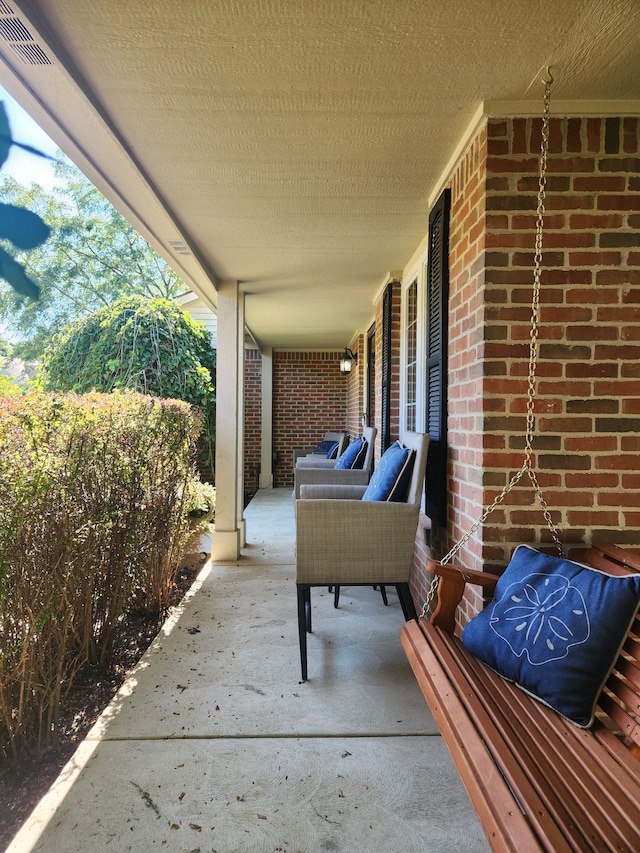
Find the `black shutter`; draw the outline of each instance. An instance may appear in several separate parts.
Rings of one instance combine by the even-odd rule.
[[[391,282],[385,290],[383,297],[381,356],[382,363],[381,410],[381,448],[382,454],[391,445],[390,429],[391,417],[391,363],[392,355],[391,348],[392,342],[391,338],[392,330],[392,306],[393,286]]]
[[[447,517],[447,359],[448,287],[449,283],[448,260],[450,190],[446,189],[440,196],[429,217],[429,251],[427,263],[427,348],[426,371],[427,429],[430,435],[425,487],[426,491],[426,513],[435,525],[445,527]]]

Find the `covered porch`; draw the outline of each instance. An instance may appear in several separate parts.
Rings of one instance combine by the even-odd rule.
[[[261,489],[245,510],[251,536],[237,561],[208,563],[183,605],[166,626],[12,844],[7,853],[59,850],[98,853],[108,850],[324,851],[409,853],[427,850],[476,853],[489,847],[398,641],[403,618],[396,596],[390,591],[388,608],[374,589],[344,588],[338,611],[329,592],[314,592],[314,630],[309,649],[309,681],[300,685],[296,619],[294,521],[290,489]]]
[[[570,554],[601,538],[621,544],[640,543],[640,41],[640,8],[634,0],[431,2],[318,2],[231,3],[155,2],[88,4],[75,0],[7,0],[0,4],[0,80],[218,316],[216,523],[212,564],[168,633],[164,633],[66,772],[74,785],[58,787],[12,853],[21,850],[153,849],[164,844],[217,850],[481,850],[485,842],[397,641],[403,619],[395,597],[387,610],[374,590],[345,590],[336,612],[328,594],[316,593],[308,684],[298,684],[290,465],[290,449],[332,428],[357,436],[364,421],[378,429],[377,455],[406,429],[428,432],[441,454],[429,467],[415,547],[411,589],[418,608],[429,590],[428,557],[445,553],[503,488],[522,461],[543,82],[553,68],[554,82],[545,221],[536,452],[542,487]],[[534,496],[519,490],[466,543],[459,560],[468,568],[502,570],[516,544],[550,545]],[[247,464],[254,465],[258,494],[244,510]],[[341,377],[338,363],[344,346],[358,356],[351,374]],[[462,622],[484,606],[478,590],[463,602]]]
[[[534,7],[524,0],[441,3],[336,0],[312,4],[281,0],[272,4],[120,2],[91,6],[77,0],[8,0],[0,5],[0,81],[218,317],[217,520],[214,556],[234,561],[251,537],[242,509],[249,475],[258,487],[286,485],[291,449],[332,428],[358,435],[364,421],[378,429],[378,454],[405,429],[428,432],[439,455],[428,463],[425,508],[416,540],[413,594],[420,605],[430,581],[425,570],[429,549],[443,555],[501,490],[521,462],[543,81],[554,72],[545,224],[536,455],[548,501],[570,550],[588,546],[594,537],[638,545],[640,490],[638,477],[640,280],[638,157],[640,153],[639,10],[636,0],[546,0]],[[547,545],[546,529],[532,495],[520,492],[465,545],[460,560],[473,568],[501,569],[520,541]],[[353,372],[343,378],[337,365],[344,346],[359,356]],[[467,616],[483,605],[476,596]]]

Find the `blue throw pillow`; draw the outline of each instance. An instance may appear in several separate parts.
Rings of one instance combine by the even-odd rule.
[[[640,599],[640,575],[613,576],[568,560],[543,554],[522,544],[515,551],[509,564],[497,585],[494,601],[468,623],[462,633],[463,644],[490,667],[579,726],[588,728],[593,722],[596,705],[602,689],[614,665],[636,613]]]
[[[327,440],[319,443],[311,453],[327,455],[332,449],[337,448],[337,442],[329,440]]]
[[[403,447],[399,442],[395,442],[385,452],[380,460],[362,497],[366,501],[393,501],[398,502],[405,501],[412,474],[413,464],[415,453],[409,448]]]
[[[338,459],[338,454],[339,442],[333,442],[332,446],[328,451],[326,455],[326,459]]]
[[[362,469],[367,451],[367,443],[361,436],[350,443],[350,444],[338,459],[335,468],[338,469]]]

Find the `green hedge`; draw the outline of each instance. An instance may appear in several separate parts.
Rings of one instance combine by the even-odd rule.
[[[16,760],[24,751],[40,751],[55,740],[60,704],[79,670],[89,664],[99,668],[108,665],[117,626],[127,612],[142,608],[161,617],[189,533],[188,496],[193,479],[195,445],[202,426],[202,416],[187,403],[127,393],[81,395],[43,394],[0,398],[0,754],[6,760]]]

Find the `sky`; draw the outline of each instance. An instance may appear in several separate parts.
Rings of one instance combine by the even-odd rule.
[[[49,154],[55,156],[57,151],[57,146],[39,126],[9,94],[5,89],[0,86],[0,101],[4,102],[9,118],[12,136],[16,141],[23,142]],[[12,146],[9,157],[2,168],[2,171],[9,174],[22,184],[27,186],[32,182],[37,182],[47,189],[52,187],[54,180],[50,162],[44,159]]]

